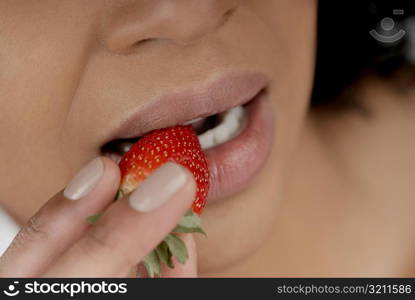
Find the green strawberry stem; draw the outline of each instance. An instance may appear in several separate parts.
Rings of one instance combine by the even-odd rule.
[[[188,252],[185,243],[178,237],[177,233],[200,233],[206,236],[206,235],[201,226],[201,220],[199,216],[190,209],[189,209],[176,226],[153,251],[144,257],[143,262],[149,277],[159,276],[161,272],[161,267],[162,263],[173,269],[174,265],[172,258],[175,257],[177,261],[183,264],[185,263],[188,257]],[[97,223],[103,213],[98,213],[87,218],[88,223],[93,224]],[[119,200],[124,196],[122,191],[118,190],[114,200]]]
[[[201,218],[191,210],[189,210],[182,218],[177,226],[173,229],[171,233],[167,235],[161,243],[143,259],[143,262],[149,277],[159,276],[161,272],[161,267],[162,263],[173,269],[174,265],[172,258],[175,257],[178,262],[184,264],[188,258],[188,252],[185,243],[178,237],[177,233],[200,233],[206,235],[201,226]]]

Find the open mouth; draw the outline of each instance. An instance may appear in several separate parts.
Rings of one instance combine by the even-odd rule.
[[[210,116],[194,119],[184,123],[183,125],[192,125],[198,137],[203,150],[207,150],[228,142],[239,135],[243,130],[246,125],[247,116],[246,105],[238,105],[240,106],[233,107],[223,112],[215,114]],[[101,152],[106,156],[118,163],[122,156],[129,151],[133,144],[137,142],[142,137],[134,137],[136,138],[120,139],[113,140],[107,143],[101,148]]]
[[[207,160],[210,173],[209,183],[208,204],[235,194],[246,188],[263,166],[269,154],[273,138],[273,113],[269,106],[267,80],[261,75],[243,74],[221,79],[201,90],[193,90],[164,97],[150,103],[150,105],[130,114],[130,118],[125,121],[109,137],[101,148],[101,153],[118,163],[123,155],[143,136],[153,130],[170,127],[177,125],[192,125],[198,137]]]

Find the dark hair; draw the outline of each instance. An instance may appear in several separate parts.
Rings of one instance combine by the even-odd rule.
[[[346,97],[339,97],[353,87],[354,83],[365,74],[373,73],[386,78],[393,76],[397,70],[408,64],[405,54],[408,34],[394,43],[382,43],[375,39],[369,32],[378,29],[382,19],[389,17],[395,22],[395,28],[400,29],[404,21],[415,14],[415,0],[402,1],[396,0],[392,1],[342,0],[320,0],[318,11],[318,29],[317,56],[314,87],[311,102],[313,108],[335,104],[336,107],[350,104]]]

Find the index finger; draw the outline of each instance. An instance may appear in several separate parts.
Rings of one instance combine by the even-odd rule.
[[[45,275],[49,277],[123,277],[145,256],[156,247],[177,224],[188,209],[194,199],[196,188],[193,176],[188,170],[181,166],[173,163],[166,163],[149,176],[132,194],[112,204],[99,221],[83,237],[77,244],[62,256],[58,262]]]
[[[83,168],[73,180],[93,183],[94,185],[90,192],[84,195],[79,193],[83,189],[75,189],[73,184],[67,185],[74,193],[75,197],[68,199],[61,190],[47,202],[43,206],[27,223],[20,231],[4,254],[0,258],[0,277],[39,277],[53,261],[57,257],[73,245],[91,225],[85,220],[91,215],[103,209],[112,202],[119,185],[120,177],[119,167],[111,160],[104,157],[100,157],[93,160]],[[94,170],[92,177],[94,182],[84,176],[86,172],[90,173]]]

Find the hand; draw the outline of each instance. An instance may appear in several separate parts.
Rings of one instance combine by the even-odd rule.
[[[113,201],[120,182],[120,174],[118,166],[111,159],[100,157],[92,161],[78,173],[65,189],[54,196],[35,214],[21,230],[0,260],[0,277],[126,277],[136,274],[137,265],[175,226],[191,205],[195,194],[195,183],[191,173],[177,164],[167,163],[153,173],[131,194],[115,202]],[[181,237],[187,245],[189,257],[185,265],[175,262],[175,269],[164,270],[161,276],[176,277],[193,277],[197,276],[195,245],[191,234],[186,234]],[[98,212],[105,212],[96,224],[91,225],[85,220]]]

